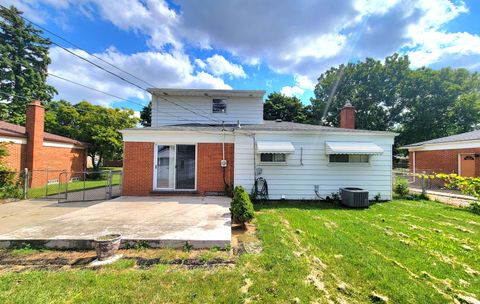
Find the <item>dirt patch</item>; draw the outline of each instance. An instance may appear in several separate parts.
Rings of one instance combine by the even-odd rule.
[[[222,266],[231,267],[235,265],[236,261],[236,257],[230,251],[218,250],[193,250],[186,252],[181,250],[167,249],[122,249],[117,252],[123,255],[123,259],[135,261],[134,268],[145,269],[157,264],[172,265],[176,265],[191,269],[201,267],[218,267]],[[37,270],[48,270],[53,271],[83,268],[93,268],[88,265],[97,258],[95,251],[35,251],[24,253],[19,253],[9,250],[2,250],[0,253],[0,273],[9,272],[17,272]]]
[[[240,225],[232,225],[232,240],[231,242],[234,254],[239,255],[245,253],[259,254],[262,250],[262,246],[257,234],[257,228],[253,223],[249,223],[244,226]]]

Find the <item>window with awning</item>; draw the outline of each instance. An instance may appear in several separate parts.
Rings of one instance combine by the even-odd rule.
[[[257,141],[256,143],[257,153],[263,154],[264,153],[270,153],[274,154],[278,153],[282,153],[286,154],[295,152],[295,148],[291,142],[283,141]]]
[[[349,155],[378,155],[383,154],[384,150],[379,146],[374,143],[370,142],[326,142],[325,152],[328,155],[344,154]]]

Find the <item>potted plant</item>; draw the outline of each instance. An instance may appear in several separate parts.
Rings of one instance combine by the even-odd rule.
[[[94,244],[98,260],[101,261],[107,260],[111,258],[115,255],[115,252],[119,249],[121,241],[121,234],[110,234],[108,235],[101,236],[94,239]]]

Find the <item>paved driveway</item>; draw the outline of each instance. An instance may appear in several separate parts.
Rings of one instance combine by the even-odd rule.
[[[230,198],[222,197],[182,197],[122,197],[112,200],[99,203],[74,203],[86,205],[74,207],[72,203],[64,204],[53,204],[28,208],[32,203],[19,202],[13,204],[27,204],[17,208],[10,206],[10,216],[0,219],[0,227],[4,226],[4,221],[12,227],[17,229],[6,229],[0,230],[0,247],[16,246],[22,243],[30,243],[47,247],[58,248],[91,248],[93,239],[98,236],[114,233],[120,233],[125,242],[146,242],[153,247],[182,247],[187,241],[196,248],[202,248],[229,245],[231,240]],[[22,227],[13,227],[12,221],[30,216],[35,219],[34,224],[24,219]],[[2,209],[10,204],[0,205],[0,214],[4,214]]]

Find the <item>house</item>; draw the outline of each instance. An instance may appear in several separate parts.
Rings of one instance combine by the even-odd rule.
[[[379,193],[382,199],[392,199],[392,146],[395,133],[354,129],[355,121],[355,109],[348,103],[341,112],[341,128],[276,121],[263,121],[263,101],[264,91],[250,90],[148,89],[152,95],[152,127],[122,130],[124,145],[123,196],[144,196],[164,194],[190,194],[201,195],[224,194],[226,187],[242,185],[250,192],[258,179],[259,188],[266,181],[270,199],[319,199],[338,191],[339,187],[350,186],[362,187],[370,191],[370,199]]]
[[[45,110],[39,101],[34,101],[27,106],[25,127],[1,121],[0,122],[0,142],[5,142],[9,143],[7,146],[10,155],[6,157],[7,166],[14,171],[20,172],[27,168],[31,175],[30,183],[29,187],[38,187],[43,186],[50,180],[58,179],[59,172],[63,170],[70,171],[84,171],[86,167],[87,151],[87,144],[66,137],[44,132],[44,120]],[[51,171],[50,177],[44,173],[47,170]]]
[[[453,173],[467,177],[473,177],[480,176],[480,130],[479,130],[464,133],[407,145],[401,148],[408,149],[409,153],[409,168],[412,173],[421,173],[425,171],[427,173]]]

